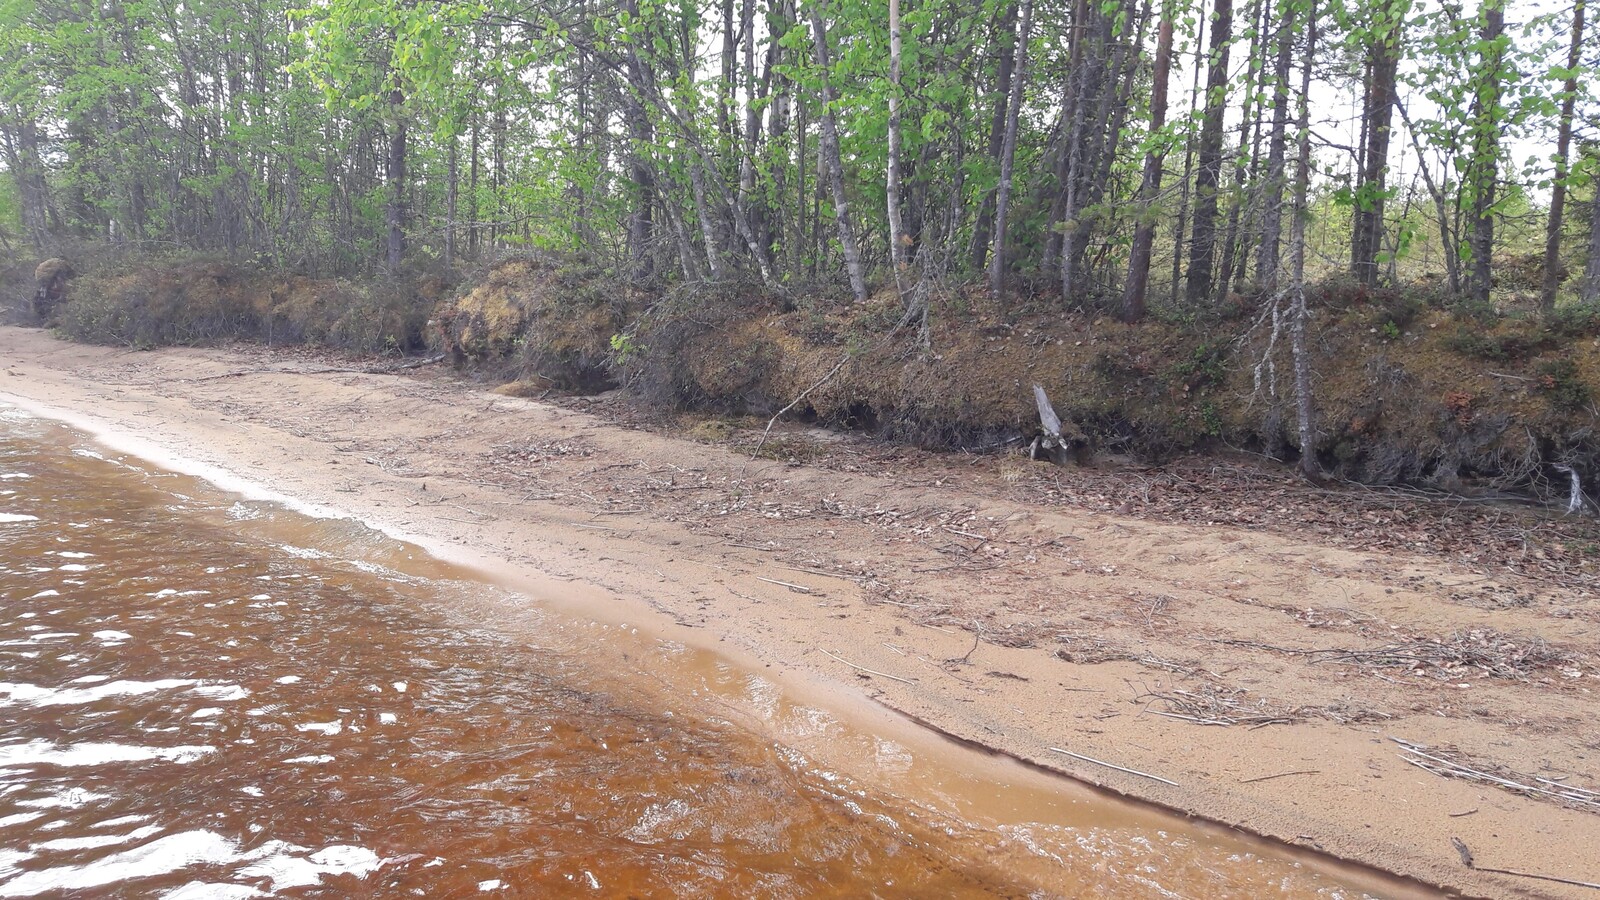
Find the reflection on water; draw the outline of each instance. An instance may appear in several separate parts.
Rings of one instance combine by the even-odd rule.
[[[661,673],[688,652],[660,642],[646,655],[594,649],[612,628],[564,625],[523,601],[515,629],[482,624],[515,598],[349,521],[313,520],[210,491],[190,480],[97,454],[78,435],[0,407],[0,898],[73,890],[182,899],[320,893],[342,896],[416,895],[790,897],[839,896],[1353,896],[1324,875],[1225,841],[1167,831],[1065,798],[1001,821],[963,819],[956,804],[916,802],[824,768],[805,750],[807,735],[842,728],[825,713],[784,700],[773,683],[720,663],[701,663],[695,691]],[[921,771],[911,751],[885,738],[853,736],[888,782]],[[780,744],[715,713],[730,696],[774,725]]]

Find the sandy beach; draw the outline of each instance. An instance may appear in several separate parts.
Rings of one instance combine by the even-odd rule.
[[[792,429],[820,457],[785,463],[622,424],[583,407],[502,396],[438,366],[403,369],[256,348],[128,350],[63,343],[36,329],[0,328],[0,397],[139,444],[130,451],[181,457],[211,468],[202,475],[260,483],[295,501],[347,513],[600,616],[646,622],[666,634],[897,712],[952,736],[1139,800],[1470,896],[1593,897],[1575,882],[1600,882],[1600,807],[1561,785],[1600,790],[1600,609],[1584,589],[1461,554],[1364,548],[1309,529],[1182,522],[1061,502],[1031,503],[1016,481],[1041,477],[1025,460],[896,452]],[[1439,773],[1462,768],[1546,789],[1545,795]],[[1358,525],[1365,508],[1331,494],[1320,501]],[[1227,504],[1230,497],[1195,495],[1193,504]]]

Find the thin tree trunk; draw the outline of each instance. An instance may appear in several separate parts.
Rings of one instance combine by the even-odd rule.
[[[1177,217],[1174,230],[1169,301],[1173,306],[1177,305],[1183,283],[1182,270],[1187,218],[1189,210],[1191,180],[1196,144],[1192,127],[1186,127],[1185,154]],[[1191,115],[1197,109],[1202,73],[1204,69],[1202,51],[1197,42],[1193,79],[1188,109]]]
[[[814,242],[808,241],[808,209],[810,194],[808,187],[807,137],[809,126],[807,119],[807,104],[797,91],[795,108],[796,126],[795,130],[796,140],[795,166],[797,183],[795,215],[791,217],[794,224],[790,247],[791,253],[791,269],[796,273],[800,272]]]
[[[1110,11],[1098,3],[1091,5],[1094,34],[1086,53],[1086,77],[1083,82],[1083,91],[1076,103],[1073,132],[1068,143],[1068,186],[1062,220],[1064,227],[1061,262],[1062,298],[1070,303],[1077,291],[1093,224],[1083,217],[1084,210],[1094,205],[1105,186],[1095,184],[1095,175],[1099,170],[1099,156],[1108,142],[1108,123],[1111,105],[1106,102],[1107,79],[1120,69],[1120,54],[1113,54],[1108,60],[1107,51],[1125,2],[1118,0]]]
[[[1400,0],[1391,7],[1375,3],[1368,47],[1368,78],[1363,111],[1363,130],[1366,138],[1363,147],[1363,164],[1356,191],[1352,242],[1352,275],[1362,284],[1375,287],[1380,271],[1377,258],[1382,245],[1389,149],[1402,24],[1408,3]]]
[[[1446,266],[1448,290],[1453,297],[1461,292],[1461,274],[1459,252],[1459,231],[1453,224],[1445,195],[1442,189],[1433,178],[1424,152],[1404,105],[1397,98],[1396,107],[1400,114],[1418,162],[1420,173],[1433,201],[1440,231],[1442,252]]]
[[[1017,5],[1007,1],[999,26],[1000,57],[996,75],[996,83],[992,94],[994,99],[986,154],[998,167],[1003,150],[1015,56],[1017,28]],[[990,190],[984,195],[974,223],[970,265],[973,272],[985,270],[989,248],[996,190]]]
[[[387,158],[388,195],[385,214],[387,230],[387,263],[390,275],[398,274],[403,260],[405,246],[404,239],[405,211],[406,122],[403,107],[404,99],[400,90],[396,89],[390,93],[389,103],[391,114]]]
[[[898,294],[903,304],[909,299],[904,282],[906,265],[906,242],[900,206],[901,181],[900,156],[902,150],[900,93],[901,87],[901,37],[899,0],[888,0],[889,32],[890,47],[888,111],[888,148],[886,198],[891,264]]]
[[[1472,124],[1472,156],[1469,162],[1467,179],[1472,198],[1471,211],[1472,227],[1468,238],[1472,256],[1472,266],[1469,295],[1480,304],[1489,302],[1492,279],[1492,255],[1494,244],[1496,194],[1498,183],[1499,130],[1501,123],[1502,68],[1504,51],[1497,42],[1504,32],[1504,0],[1488,0],[1482,11],[1483,21],[1480,35],[1484,49],[1480,58],[1476,92],[1477,102]]]
[[[1252,145],[1251,154],[1247,154],[1244,134],[1253,124],[1258,130],[1260,119],[1255,104],[1265,66],[1254,63],[1264,46],[1262,20],[1265,3],[1261,0],[1255,0],[1250,27],[1251,43],[1247,59],[1245,95],[1241,103],[1241,138],[1234,155],[1234,190],[1229,205],[1225,235],[1223,242],[1214,301],[1219,306],[1227,299],[1232,289],[1235,249],[1238,243],[1241,214],[1246,194],[1250,156],[1256,148]]]
[[[458,137],[453,134],[448,139],[450,143],[447,153],[448,169],[447,181],[446,220],[444,232],[444,263],[447,270],[452,270],[455,264],[456,248],[456,226],[458,206],[459,165],[458,156]]]
[[[1579,292],[1580,301],[1586,304],[1600,303],[1600,197],[1591,204],[1590,232],[1584,279]]]
[[[16,183],[20,204],[20,216],[23,233],[36,251],[42,254],[52,243],[47,212],[48,206],[47,187],[40,155],[38,151],[38,125],[31,119],[20,119],[15,128],[7,127],[0,130],[4,134],[6,163]]]
[[[699,223],[711,277],[715,281],[721,281],[724,275],[715,226],[705,190],[704,177],[699,164],[696,160],[689,160],[688,166],[697,219]]]
[[[761,133],[760,123],[761,109],[765,104],[763,93],[756,82],[755,69],[755,0],[743,0],[741,17],[744,53],[742,71],[745,99],[744,121],[741,147],[743,151],[740,163],[738,193],[739,202],[760,245],[764,243],[765,228],[756,200],[756,172],[755,157]]]
[[[834,101],[830,77],[831,65],[826,31],[820,8],[820,0],[814,0],[810,5],[810,16],[813,28],[815,59],[820,70],[823,107],[821,118],[822,142],[821,150],[834,203],[835,217],[845,264],[854,297],[859,303],[868,297],[863,268],[855,235],[851,224],[844,184],[838,132],[832,105]]]
[[[695,255],[684,224],[673,203],[663,203],[662,208],[673,234],[680,261],[680,268],[686,281],[698,281],[700,276],[695,260]]]
[[[1572,37],[1567,64],[1568,76],[1564,83],[1552,197],[1547,225],[1544,274],[1540,298],[1541,308],[1547,312],[1553,309],[1563,270],[1560,251],[1575,100],[1577,93],[1577,79],[1582,63],[1582,46],[1585,21],[1585,0],[1576,0],[1572,21]],[[1596,197],[1596,205],[1600,207],[1600,197]]]
[[[655,133],[644,100],[650,85],[650,76],[635,44],[630,43],[627,50],[626,65],[628,88],[623,106],[629,140],[629,177],[634,189],[633,204],[629,219],[628,240],[629,269],[632,277],[641,280],[650,277],[653,269],[651,250],[655,196],[654,172],[650,156]],[[639,15],[637,0],[628,0],[628,13],[636,19]]]
[[[1311,156],[1309,98],[1317,35],[1316,4],[1313,0],[1307,14],[1308,34],[1300,87],[1297,158],[1291,245],[1291,350],[1293,361],[1297,427],[1301,453],[1300,469],[1308,478],[1317,479],[1322,476],[1317,456],[1312,385],[1307,330],[1309,316],[1305,286],[1306,235]]]
[[[475,107],[472,112],[470,154],[468,185],[468,214],[469,222],[467,230],[468,254],[474,260],[478,259],[480,229],[479,222],[480,217],[478,192],[480,169],[480,120],[478,111]]]
[[[1282,226],[1281,222],[1285,184],[1286,133],[1290,90],[1289,85],[1295,29],[1293,10],[1280,8],[1282,18],[1277,29],[1277,53],[1274,72],[1272,127],[1268,147],[1267,173],[1262,218],[1262,236],[1257,255],[1257,279],[1267,297],[1276,294],[1279,273]]]
[[[1185,296],[1189,303],[1198,305],[1210,297],[1215,258],[1216,222],[1222,154],[1223,130],[1228,73],[1228,62],[1233,10],[1232,0],[1216,0],[1209,45],[1211,58],[1206,91],[1206,105],[1198,149],[1194,193],[1194,216]]]
[[[1014,169],[1019,113],[1025,90],[1028,41],[1031,35],[1033,0],[1022,0],[1015,68],[1010,88],[1005,131],[1002,145],[1000,178],[997,186],[995,222],[989,273],[990,292],[998,296],[1003,292],[1006,267],[1006,242],[1010,199]]]
[[[1158,146],[1152,145],[1145,155],[1143,174],[1138,194],[1138,222],[1130,251],[1129,270],[1124,292],[1121,318],[1129,323],[1141,319],[1145,313],[1150,263],[1156,228],[1152,207],[1160,191],[1165,154]],[[1167,108],[1173,38],[1173,6],[1170,0],[1163,5],[1154,61],[1152,95],[1150,110],[1150,130],[1152,137],[1164,127]]]

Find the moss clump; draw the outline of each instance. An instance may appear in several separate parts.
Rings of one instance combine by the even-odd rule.
[[[432,323],[437,341],[457,364],[485,367],[526,378],[543,378],[559,388],[580,391],[598,390],[611,386],[607,366],[611,337],[621,331],[637,305],[628,290],[601,270],[565,264],[538,256],[508,258],[490,268],[469,290],[437,304]]]
[[[412,352],[424,346],[424,325],[430,305],[428,285],[418,282],[378,282],[361,286],[339,279],[315,279],[293,274],[265,272],[225,262],[194,260],[158,267],[148,266],[92,273],[73,281],[56,325],[67,337],[88,342],[140,347],[208,344],[235,339],[256,340],[271,344],[315,343],[367,354]]]
[[[1539,363],[1535,368],[1535,385],[1555,409],[1565,412],[1579,412],[1589,405],[1590,398],[1588,386],[1581,380],[1576,363],[1568,357]]]

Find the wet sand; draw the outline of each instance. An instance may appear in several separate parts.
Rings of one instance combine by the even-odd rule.
[[[1525,772],[1550,772],[1595,785],[1597,719],[1590,662],[1578,662],[1573,676],[1454,680],[1317,663],[1263,649],[1331,640],[1296,611],[1349,610],[1388,626],[1437,633],[1478,626],[1541,635],[1580,654],[1593,652],[1596,623],[1584,597],[1543,597],[1536,607],[1487,610],[1454,602],[1432,584],[1478,576],[1436,559],[1365,555],[1262,531],[1193,528],[1020,505],[968,487],[964,459],[909,475],[790,467],[613,426],[565,409],[492,395],[436,372],[407,377],[323,371],[329,364],[254,350],[133,353],[63,344],[35,331],[0,329],[0,392],[64,413],[150,458],[179,456],[280,492],[400,531],[531,591],[542,585],[583,614],[673,636],[817,693],[831,707],[862,709],[861,697],[963,738],[1131,796],[1464,892],[1484,896],[1583,896],[1581,889],[1465,869],[1450,838],[1472,846],[1479,864],[1589,881],[1600,852],[1600,817],[1469,782],[1444,779],[1410,766],[1387,737],[1445,746]],[[1289,724],[1210,726],[1162,715],[1150,697],[1231,690],[1298,712]],[[965,629],[927,613],[956,596],[995,611],[1050,607],[1064,625],[1047,639],[1017,640],[998,627]]]

